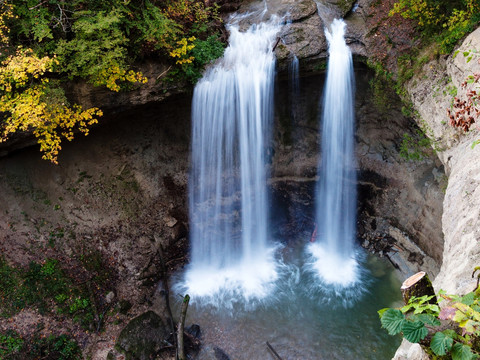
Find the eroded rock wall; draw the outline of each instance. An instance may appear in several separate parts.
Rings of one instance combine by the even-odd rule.
[[[381,255],[394,255],[392,259],[406,274],[426,268],[431,274],[437,274],[441,263],[443,250],[443,236],[441,226],[443,190],[446,185],[443,166],[433,153],[418,161],[408,161],[399,155],[404,134],[413,136],[418,129],[413,119],[404,116],[401,111],[402,104],[392,91],[389,108],[383,108],[378,105],[370,85],[373,73],[363,65],[357,64],[355,71],[356,77],[356,154],[359,177],[358,192],[358,232],[364,247]],[[317,167],[320,160],[320,128],[321,100],[324,83],[324,73],[300,77],[300,93],[292,94],[288,79],[278,81],[276,97],[276,118],[272,166],[272,186],[290,199],[295,209],[290,210],[290,221],[307,221],[309,231],[313,229],[314,183],[317,179]],[[394,243],[393,254],[388,252]],[[299,216],[298,212],[303,212],[305,217]]]
[[[474,289],[476,282],[470,277],[474,267],[480,265],[480,159],[480,147],[472,147],[473,142],[480,137],[475,128],[468,133],[452,128],[448,123],[449,119],[445,110],[451,106],[454,92],[461,98],[465,98],[465,90],[461,86],[468,76],[480,71],[479,58],[476,54],[470,62],[462,53],[480,49],[480,28],[468,36],[456,53],[428,63],[423,67],[422,72],[408,83],[408,91],[411,99],[419,114],[417,121],[426,123],[431,130],[434,139],[442,150],[437,155],[444,165],[448,179],[445,196],[442,224],[445,240],[441,270],[434,282],[434,286],[437,291],[442,289],[450,293],[464,294]]]
[[[58,324],[54,330],[73,334],[81,345],[85,355],[95,359],[105,359],[122,327],[134,316],[148,309],[160,310],[155,301],[161,297],[157,292],[161,274],[160,245],[164,250],[164,259],[169,270],[185,263],[188,245],[187,238],[187,182],[190,129],[190,96],[174,96],[163,102],[140,106],[122,113],[106,114],[103,123],[93,129],[88,137],[78,137],[74,142],[65,144],[59,157],[59,165],[55,166],[42,159],[37,147],[25,148],[0,159],[0,253],[10,265],[26,267],[30,261],[42,262],[49,258],[57,259],[61,267],[81,284],[98,275],[108,280],[96,289],[99,312],[109,303],[111,309],[118,309],[119,304],[130,302],[131,309],[105,318],[103,333],[87,332],[69,321],[55,320],[55,315],[44,317],[32,311],[27,322],[21,318],[0,319],[0,329],[14,327],[25,336],[32,336],[42,322]]]

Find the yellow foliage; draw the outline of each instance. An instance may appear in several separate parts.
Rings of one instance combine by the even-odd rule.
[[[8,44],[10,30],[6,23],[9,19],[12,19],[16,17],[13,14],[13,5],[9,2],[11,1],[3,0],[5,1],[0,1],[0,43],[2,48]]]
[[[143,83],[147,83],[148,79],[140,72],[136,72],[132,70],[126,70],[115,64],[108,67],[103,68],[93,79],[93,84],[97,86],[104,85],[109,89],[116,92],[120,91],[121,87],[117,82]]]
[[[19,47],[15,55],[12,55],[6,58],[2,63],[0,69],[0,91],[11,92],[18,88],[25,87],[32,77],[36,79],[43,75],[47,71],[51,71],[54,65],[58,63],[56,59],[47,57],[39,58],[34,55],[33,50]]]
[[[25,49],[19,48],[16,54],[9,57],[1,63],[0,72],[0,112],[5,114],[0,129],[0,142],[7,140],[8,136],[18,131],[32,131],[38,142],[43,153],[43,158],[57,164],[57,158],[61,145],[63,137],[70,141],[74,138],[74,133],[78,131],[87,135],[89,131],[88,127],[98,122],[95,117],[102,116],[102,112],[97,108],[83,110],[78,104],[70,108],[62,102],[63,98],[52,98],[48,80],[44,76],[45,72],[50,71],[57,62],[55,58],[44,57],[39,59],[31,49]]]
[[[445,17],[444,14],[440,14],[439,9],[439,4],[435,5],[429,4],[428,0],[400,0],[394,4],[393,8],[388,15],[392,16],[397,13],[401,14],[403,18],[413,19],[417,20],[419,25],[423,27],[426,26],[434,26],[439,24],[443,22]]]
[[[170,54],[171,57],[176,57],[180,58],[176,61],[176,64],[179,64],[192,63],[195,58],[192,56],[187,56],[189,51],[193,49],[196,45],[192,43],[197,39],[193,36],[189,38],[183,38],[179,41],[177,41],[177,45],[181,45],[180,46],[171,51]]]

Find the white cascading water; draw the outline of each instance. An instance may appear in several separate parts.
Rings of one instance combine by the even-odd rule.
[[[293,55],[288,67],[289,77],[289,89],[290,99],[291,117],[294,122],[297,115],[297,110],[300,92],[299,64],[299,61],[296,55]],[[295,127],[295,122],[293,126]]]
[[[329,46],[329,58],[323,105],[322,146],[321,164],[319,166],[320,179],[317,186],[316,215],[316,240],[308,248],[314,260],[309,264],[323,283],[338,288],[353,286],[359,279],[359,266],[357,261],[354,247],[356,231],[356,175],[354,155],[354,84],[352,58],[351,52],[345,41],[344,36],[346,24],[341,20],[335,19],[331,25],[331,32],[326,28],[326,35]]]
[[[222,60],[208,71],[194,89],[192,116],[192,167],[190,181],[191,263],[182,286],[194,299],[215,304],[235,298],[247,301],[265,297],[269,292],[278,276],[276,271],[272,248],[267,244],[268,212],[268,203],[266,175],[266,158],[273,111],[273,93],[275,66],[275,58],[272,50],[281,24],[276,18],[268,22],[251,26],[246,32],[240,32],[238,25],[229,25],[230,40]]]

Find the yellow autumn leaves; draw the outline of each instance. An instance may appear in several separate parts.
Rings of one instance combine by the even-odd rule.
[[[122,68],[117,65],[112,65],[102,69],[93,77],[92,82],[95,86],[99,86],[104,85],[109,89],[116,92],[120,91],[121,87],[118,82],[123,83],[127,82],[132,83],[147,83],[148,79],[140,72],[136,72],[132,70],[126,70]]]
[[[192,56],[188,56],[189,52],[196,46],[192,43],[197,39],[193,36],[188,38],[183,38],[177,42],[178,47],[171,51],[169,54],[172,57],[179,57],[175,64],[181,64],[192,63],[195,58]]]
[[[48,57],[38,58],[32,50],[19,48],[16,54],[9,56],[0,65],[0,112],[5,114],[2,123],[0,135],[0,142],[7,140],[10,135],[18,131],[32,131],[38,142],[43,153],[43,158],[57,164],[57,158],[61,145],[62,139],[72,140],[76,131],[88,134],[88,127],[98,122],[96,117],[102,116],[102,112],[97,107],[84,110],[79,106],[68,107],[63,92],[55,91],[49,83],[49,79],[44,76],[47,71],[52,71],[57,59]]]

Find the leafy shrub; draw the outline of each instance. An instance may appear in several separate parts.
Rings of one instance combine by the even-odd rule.
[[[390,17],[398,13],[405,18],[415,20],[422,32],[425,38],[432,39],[439,43],[441,53],[446,54],[451,52],[458,41],[474,29],[480,20],[480,3],[476,0],[399,0],[394,4],[394,8],[390,11]]]
[[[223,43],[219,41],[218,37],[212,35],[205,40],[195,39],[189,48],[186,48],[186,52],[181,52],[180,62],[176,61],[180,66],[170,72],[170,78],[172,81],[181,78],[189,80],[192,84],[196,83],[201,76],[205,66],[209,64],[214,60],[222,56],[224,49]]]
[[[116,8],[108,12],[101,12],[84,11],[72,27],[75,37],[71,40],[61,40],[55,51],[60,60],[60,71],[67,73],[72,77],[77,76],[87,78],[95,85],[99,86],[103,85],[114,91],[120,91],[120,86],[117,81],[140,82],[147,82],[141,74],[128,69],[126,62],[128,40],[121,28],[123,16]]]
[[[222,46],[218,38],[221,28],[221,20],[218,14],[218,5],[207,6],[203,0],[146,0],[141,2],[117,0],[76,0],[72,1],[56,0],[43,1],[31,0],[14,1],[6,0],[0,2],[0,40],[2,44],[0,55],[0,114],[4,116],[0,122],[0,141],[6,141],[11,134],[21,131],[32,131],[37,138],[44,158],[56,164],[62,139],[72,140],[74,133],[78,131],[87,134],[90,126],[96,123],[102,112],[96,108],[85,110],[78,106],[68,104],[59,80],[82,78],[97,86],[104,86],[113,91],[127,90],[148,81],[143,75],[131,68],[132,62],[145,56],[161,57],[172,65],[174,77],[195,82],[206,64],[222,54]],[[180,57],[170,58],[179,49],[178,42],[193,38]]]
[[[421,343],[432,356],[445,356],[441,359],[466,360],[477,359],[480,355],[480,286],[476,290],[463,296],[453,295],[447,295],[441,290],[438,296],[446,302],[440,311],[437,304],[431,304],[432,296],[412,297],[407,305],[399,309],[386,308],[379,311],[380,320],[383,328],[391,335],[402,333],[404,338],[413,343]],[[473,272],[480,271],[480,266]],[[426,338],[430,333],[430,340]]]

